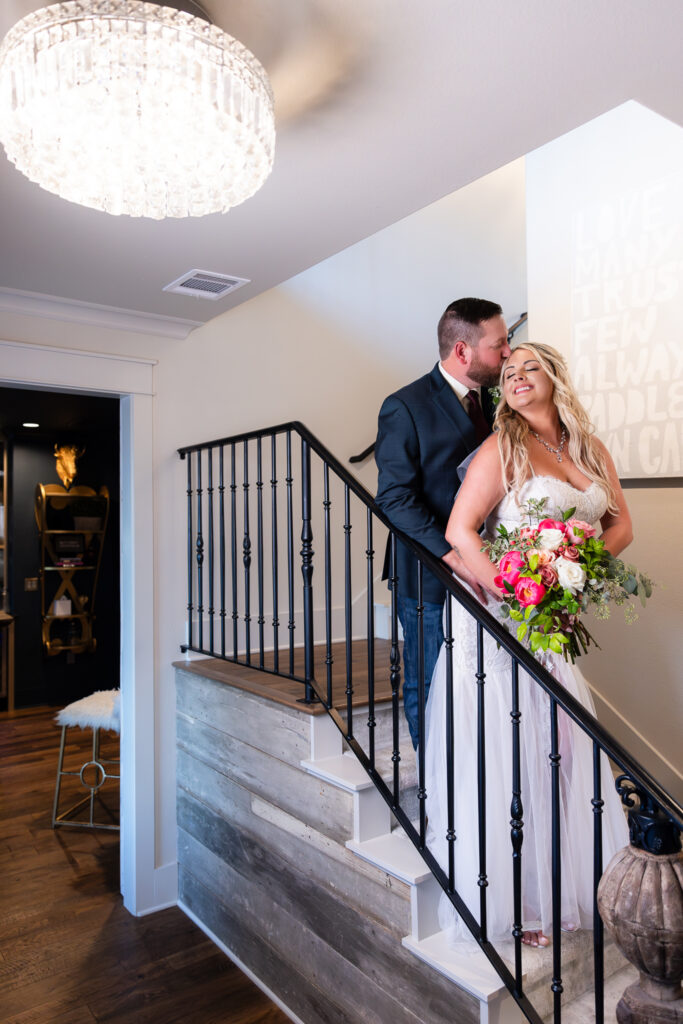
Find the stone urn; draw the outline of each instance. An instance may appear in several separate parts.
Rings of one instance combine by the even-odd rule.
[[[621,850],[612,858],[603,875],[598,888],[598,904],[600,915],[622,953],[640,972],[640,980],[626,989],[617,1007],[618,1024],[683,1024],[683,993],[681,987],[683,972],[683,853],[679,851],[680,841],[675,839],[673,853],[669,843],[652,845],[668,851],[657,854],[634,845],[634,821],[629,814],[632,845]]]

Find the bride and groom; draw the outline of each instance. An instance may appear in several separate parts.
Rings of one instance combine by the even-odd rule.
[[[632,540],[630,519],[612,460],[593,430],[572,386],[563,358],[549,346],[524,344],[511,351],[500,305],[479,299],[458,299],[445,310],[438,327],[440,361],[429,374],[388,397],[380,410],[376,455],[379,472],[377,501],[393,523],[440,558],[491,610],[501,598],[493,580],[497,571],[481,548],[480,524],[491,537],[503,523],[509,530],[521,524],[524,505],[531,499],[546,499],[544,514],[555,517],[571,506],[582,521],[600,524],[607,549],[615,556]],[[549,730],[548,698],[524,672],[520,677],[522,737],[522,794],[525,810],[523,869],[523,941],[530,945],[547,945],[551,921]],[[488,929],[490,937],[510,936],[513,924],[512,877],[509,832],[511,741],[509,656],[489,640],[485,640]],[[452,601],[453,752],[455,786],[456,888],[474,914],[479,906],[477,816],[476,687],[476,623],[456,601]],[[592,746],[579,729],[560,715],[562,888],[562,927],[590,927],[593,913],[592,852],[584,837],[592,831]],[[446,745],[446,649],[443,642],[442,619],[445,591],[435,578],[423,574],[423,660],[427,705],[424,737],[429,847],[444,867],[447,861]],[[399,578],[398,611],[404,634],[404,706],[414,747],[418,746],[417,562],[400,544],[393,573]],[[606,785],[602,841],[606,861],[627,842],[627,831],[617,794]],[[592,713],[593,707],[586,681],[559,656],[545,655],[545,667]],[[467,938],[467,930],[444,899],[441,922],[458,938]],[[456,468],[476,448],[476,453],[460,486]],[[500,384],[501,397],[495,408],[487,388]]]

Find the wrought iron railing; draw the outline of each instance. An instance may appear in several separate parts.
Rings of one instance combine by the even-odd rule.
[[[663,833],[680,846],[683,809],[655,778],[453,577],[440,560],[391,525],[370,494],[300,422],[289,423],[178,449],[186,464],[187,518],[187,635],[181,648],[293,679],[302,684],[302,701],[320,701],[528,1020],[541,1024],[541,1017],[524,991],[522,960],[522,870],[525,795],[521,783],[520,666],[547,695],[552,823],[553,972],[551,984],[555,1024],[561,1023],[562,995],[560,788],[559,715],[567,715],[591,740],[593,752],[593,885],[595,894],[602,872],[602,790],[613,781],[602,779],[601,752],[621,771],[617,784],[626,804],[632,804],[634,793],[645,818],[636,827],[652,836],[655,851]],[[402,798],[400,762],[414,755],[409,741],[401,750],[401,662],[397,608],[398,578],[389,578],[389,668],[391,700],[391,768],[387,779],[377,765],[375,689],[378,680],[375,653],[376,540],[387,537],[394,554],[400,541],[418,557],[418,636],[421,644],[423,574],[432,573],[476,622],[477,660],[472,679],[477,688],[477,760],[479,868],[479,915],[460,897],[455,885],[452,662],[447,657],[446,768],[448,865],[444,868],[427,845],[425,766],[425,678],[421,665],[417,767],[417,821]],[[512,742],[510,773],[510,855],[512,863],[514,918],[514,962],[512,972],[490,939],[487,928],[485,691],[484,635],[492,637],[510,656],[510,723]],[[602,924],[595,901],[593,935],[595,1021],[604,1022],[604,944]],[[367,706],[361,722],[354,701],[353,645],[360,639],[367,641]],[[333,644],[343,636],[345,689],[341,706],[333,698]],[[315,678],[315,641],[320,634],[325,653],[322,676]],[[450,602],[445,603],[444,643],[454,646]],[[322,570],[317,572],[313,542],[322,544]],[[354,539],[360,525],[361,545]]]

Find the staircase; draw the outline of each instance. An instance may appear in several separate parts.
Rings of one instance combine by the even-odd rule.
[[[243,690],[259,672],[214,661],[177,663],[179,882],[181,907],[296,1020],[311,1024],[345,1022],[514,1024],[525,1019],[484,955],[473,945],[474,953],[456,953],[439,928],[437,910],[440,888],[412,844],[392,823],[391,813],[353,754],[347,751],[333,721],[303,705],[291,706]],[[563,935],[563,1021],[573,1024],[595,1020],[592,1002],[592,935],[580,932]],[[551,950],[524,948],[524,988],[542,1017],[552,1019]],[[614,1020],[614,1005],[635,974],[610,943],[605,950],[606,1021]],[[376,767],[387,780],[392,775],[390,705],[376,706]],[[400,764],[401,805],[417,814],[417,784],[414,760]],[[358,733],[367,717],[362,708],[354,707],[354,726]],[[401,750],[411,750],[402,713]],[[512,964],[514,950],[500,952]]]
[[[632,844],[650,853],[679,848],[683,819],[681,804],[467,591],[457,584],[440,559],[394,527],[361,484],[302,423],[291,422],[178,449],[185,463],[187,524],[186,634],[180,650],[206,658],[200,670],[185,662],[178,665],[178,801],[180,888],[182,906],[299,1021],[510,1022],[525,1019],[540,1024],[552,1013],[554,1024],[614,1018],[593,1011],[590,996],[595,960],[599,978],[603,934],[597,915],[593,934],[562,934],[552,951],[522,947],[522,886],[519,853],[523,840],[521,715],[519,708],[519,671],[526,673],[547,699],[550,808],[553,920],[561,920],[561,808],[562,760],[560,723],[567,714],[593,746],[592,825],[580,838],[591,855],[591,883],[596,889],[604,868],[602,852],[603,756],[619,767],[618,790],[632,813]],[[438,929],[438,886],[461,898],[424,843],[426,791],[415,787],[412,747],[404,730],[398,794],[386,782],[396,766],[386,747],[390,728],[382,701],[394,698],[392,729],[400,726],[401,659],[397,615],[398,576],[390,576],[389,641],[377,639],[374,594],[384,561],[385,538],[395,556],[399,542],[415,555],[418,623],[421,617],[423,573],[431,573],[472,617],[477,639],[477,707],[471,724],[476,736],[478,815],[472,826],[481,841],[486,829],[485,636],[493,638],[510,656],[510,767],[512,894],[518,924],[515,948],[492,943],[473,914],[467,922],[480,951],[458,958]],[[621,972],[621,962],[613,949],[606,948],[606,972]],[[627,982],[623,980],[605,985],[612,1005]],[[446,601],[444,627],[446,648],[454,642]],[[446,753],[446,785],[452,792],[454,759]],[[482,855],[478,881],[485,895],[489,875]],[[359,680],[363,679],[368,710],[360,714]],[[447,751],[453,739],[446,712],[443,737]],[[405,831],[394,832],[388,803]],[[377,730],[361,724],[362,717],[380,722]],[[344,713],[353,715],[352,730],[345,730]],[[211,692],[198,691],[198,674]]]

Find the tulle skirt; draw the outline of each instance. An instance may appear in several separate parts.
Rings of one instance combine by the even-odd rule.
[[[490,939],[510,938],[514,919],[511,829],[512,771],[512,677],[510,657],[484,631],[487,924]],[[523,929],[541,929],[548,935],[552,927],[552,804],[550,700],[539,685],[520,667],[519,680],[521,798],[523,807],[522,880]],[[452,600],[453,726],[455,887],[473,914],[480,921],[478,803],[477,705],[478,701],[476,623],[456,602]],[[591,928],[593,919],[593,743],[579,727],[558,707],[558,740],[560,759],[561,925],[570,928]],[[426,737],[427,845],[445,871],[448,867],[448,824],[446,754],[446,672],[448,652],[444,644],[434,670],[426,712]],[[603,866],[628,842],[628,829],[607,758],[601,754]],[[561,655],[544,655],[545,668],[592,714],[595,710],[587,684],[578,667],[566,663]],[[448,931],[453,941],[470,943],[470,933],[446,897],[440,898],[440,926]]]

